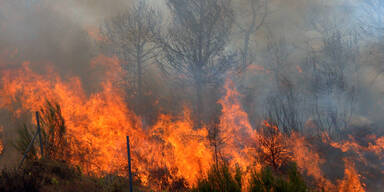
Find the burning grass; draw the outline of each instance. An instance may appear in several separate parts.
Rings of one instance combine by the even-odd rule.
[[[190,110],[186,107],[181,115],[160,114],[154,124],[144,129],[142,119],[126,106],[124,93],[112,83],[121,71],[116,68],[115,59],[99,57],[94,62],[111,63],[112,69],[106,72],[106,79],[101,82],[101,90],[91,94],[86,94],[79,79],[75,77],[66,82],[53,72],[44,76],[33,72],[26,62],[21,68],[2,72],[2,86],[0,102],[1,107],[9,109],[16,117],[24,113],[40,110],[43,115],[43,128],[45,132],[45,144],[49,159],[64,160],[73,167],[78,167],[81,172],[75,172],[72,179],[77,180],[82,173],[104,178],[108,175],[124,178],[127,174],[127,165],[125,135],[132,137],[132,161],[134,177],[140,184],[154,190],[183,191],[193,189],[199,191],[277,191],[304,191],[308,189],[330,191],[365,191],[368,187],[359,172],[378,164],[368,162],[362,167],[355,166],[354,162],[366,162],[365,156],[374,154],[379,162],[382,158],[382,138],[370,137],[366,145],[354,141],[352,135],[348,141],[333,141],[327,137],[314,139],[305,137],[298,132],[284,133],[275,125],[268,121],[263,121],[256,128],[250,124],[248,115],[243,109],[239,101],[240,96],[231,80],[227,80],[225,87],[225,95],[218,101],[222,108],[221,115],[215,129],[208,125],[202,125],[198,129],[192,119]],[[27,166],[23,172],[3,173],[3,177],[13,180],[25,182],[26,187],[40,187],[39,182],[50,182],[49,186],[54,185],[53,177],[34,176],[33,179],[42,178],[37,181],[27,179],[29,168],[37,168]],[[334,165],[329,156],[321,151],[324,148],[332,148],[340,156],[342,164]],[[341,176],[334,176],[325,170],[332,166],[341,171]],[[96,182],[89,181],[95,189],[100,185]],[[383,179],[383,170],[379,166],[379,176]],[[297,167],[288,169],[292,162],[296,163]],[[46,102],[46,98],[50,101],[57,101],[57,104]],[[349,151],[354,151],[352,156]],[[34,151],[38,157],[38,151]],[[16,184],[9,187],[20,185]]]

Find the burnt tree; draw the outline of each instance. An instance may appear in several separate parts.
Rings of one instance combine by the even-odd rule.
[[[168,6],[171,13],[172,21],[166,34],[158,38],[158,42],[162,45],[164,56],[160,62],[160,66],[164,73],[168,75],[172,74],[181,79],[192,82],[196,95],[196,113],[199,119],[204,111],[203,105],[204,90],[207,86],[217,84],[234,63],[234,54],[228,53],[225,49],[228,42],[233,21],[233,12],[229,0],[168,0]]]
[[[252,62],[254,58],[253,54],[249,52],[250,45],[252,40],[252,36],[255,32],[259,30],[265,22],[267,16],[268,4],[268,0],[246,0],[245,3],[246,8],[238,13],[236,24],[241,34],[242,41],[242,45],[240,49],[240,56],[241,64],[239,67],[240,72],[246,69]],[[243,18],[251,18],[248,20]]]
[[[145,1],[141,1],[126,11],[121,13],[107,21],[101,28],[101,33],[105,39],[103,46],[108,53],[118,56],[121,61],[123,61],[123,69],[125,69],[128,75],[127,80],[131,88],[134,88],[133,92],[136,93],[137,98],[141,98],[143,95],[143,76],[148,64],[150,64],[157,55],[158,46],[153,40],[154,34],[158,32],[160,20],[159,13],[147,5]]]

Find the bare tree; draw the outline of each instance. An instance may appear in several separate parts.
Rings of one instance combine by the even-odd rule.
[[[134,5],[131,9],[116,16],[107,21],[101,29],[101,32],[105,40],[107,51],[119,57],[123,62],[123,67],[128,73],[129,77],[127,77],[130,84],[134,90],[133,90],[140,99],[143,95],[143,75],[147,66],[157,55],[158,51],[157,52],[158,47],[153,40],[154,34],[158,32],[160,19],[159,18],[160,14],[147,5],[144,0]]]
[[[245,6],[246,6],[251,10],[249,11],[243,11],[239,12],[239,20],[244,20],[244,18],[250,18],[249,22],[244,23],[236,22],[237,26],[239,29],[243,37],[243,41],[242,48],[240,48],[241,64],[239,70],[240,71],[244,70],[250,63],[251,65],[250,56],[252,59],[253,55],[249,53],[249,49],[251,41],[251,36],[258,30],[259,30],[264,23],[267,16],[268,4],[268,0],[247,0]]]
[[[218,83],[225,73],[234,63],[234,54],[228,54],[225,50],[230,34],[233,21],[233,13],[229,0],[168,0],[168,5],[170,9],[173,20],[167,34],[160,38],[159,41],[163,48],[164,54],[164,60],[159,62],[162,70],[167,74],[174,74],[182,79],[190,81],[196,90],[197,115],[203,113],[203,91],[209,85]]]
[[[292,53],[290,50],[291,46],[285,39],[281,37],[276,40],[271,36],[267,46],[267,68],[271,73],[274,79],[275,85],[273,90],[269,93],[269,97],[267,100],[266,118],[276,125],[282,131],[287,134],[291,133],[293,131],[297,131],[301,130],[303,125],[302,114],[300,110],[301,105],[300,100],[300,94],[298,90],[298,86],[287,75],[291,65],[290,64],[288,58]]]
[[[316,117],[317,125],[320,129],[320,131],[326,131],[331,135],[335,135],[347,127],[350,118],[352,114],[356,99],[356,85],[358,78],[358,70],[356,62],[356,55],[358,55],[358,51],[356,47],[356,39],[345,39],[346,35],[343,35],[338,31],[330,33],[323,38],[323,46],[321,51],[314,54],[307,64],[312,65],[310,85],[310,91],[313,95],[313,109],[314,117]]]
[[[286,163],[290,159],[290,155],[288,151],[287,140],[286,135],[285,135],[279,131],[281,130],[277,127],[277,125],[270,124],[269,122],[265,121],[263,126],[262,126],[260,132],[261,130],[262,135],[259,139],[260,147],[261,152],[264,162],[271,166],[276,170],[282,165]]]
[[[379,62],[373,64],[376,69],[376,74],[371,75],[373,76],[371,86],[372,86],[376,83],[380,76],[382,76],[384,72],[384,69],[382,64],[384,59],[384,53],[383,55],[384,49],[383,39],[384,33],[384,1],[380,0],[362,0],[356,7],[357,13],[357,19],[362,30],[362,34],[368,38],[366,39],[372,40],[370,43],[372,44],[370,48],[370,52],[375,54],[372,55],[378,58],[374,58]]]

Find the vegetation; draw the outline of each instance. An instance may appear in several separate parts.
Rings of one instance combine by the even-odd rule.
[[[235,173],[233,176],[230,168],[227,163],[217,163],[219,164],[214,164],[208,173],[208,174],[207,178],[204,178],[199,181],[197,185],[192,191],[199,192],[241,192],[241,176],[242,176],[240,168],[236,168]]]
[[[17,130],[18,138],[13,145],[18,152],[22,155],[27,151],[27,149],[31,142],[35,133],[30,130],[27,126],[28,125],[24,124],[23,127]],[[37,148],[33,146],[32,146],[26,155],[26,158],[29,159],[36,159],[37,155]]]
[[[303,178],[297,169],[296,164],[291,163],[283,169],[279,171],[277,171],[271,167],[268,166],[263,168],[259,172],[255,171],[252,172],[252,175],[249,181],[249,185],[248,192],[277,192],[275,191],[283,192],[305,192],[309,190]],[[241,179],[242,175],[241,171],[238,167],[233,171],[226,163],[222,163],[218,165],[216,163],[209,172],[207,177],[200,180],[197,185],[192,191],[199,192],[231,192],[242,191],[242,181]],[[234,172],[236,174],[231,174]]]
[[[55,191],[100,191],[104,192],[121,191],[129,191],[128,182],[126,178],[115,176],[96,177],[84,175],[81,172],[79,168],[70,166],[66,163],[62,161],[56,161],[44,159],[45,160],[35,160],[27,162],[23,169],[11,170],[3,170],[0,174],[0,191],[7,192],[11,192],[26,191],[30,192],[39,191],[48,191],[46,192]],[[142,187],[135,185],[134,188],[135,191],[143,191],[146,190]]]
[[[295,164],[290,164],[287,169],[287,173],[280,175],[275,172],[269,167],[265,167],[259,172],[253,172],[250,181],[250,192],[273,192],[277,191],[286,192],[304,192],[308,191],[308,188],[300,173],[299,173]]]
[[[44,158],[53,159],[63,159],[64,155],[69,154],[65,152],[67,143],[65,136],[66,130],[65,122],[63,117],[61,113],[61,109],[59,103],[53,103],[47,100],[45,105],[40,111],[41,116],[40,119],[41,131],[43,147],[44,154]],[[32,140],[36,132],[36,131],[28,128],[25,123],[22,128],[18,130],[18,138],[14,144],[14,146],[23,156],[26,151]],[[27,159],[36,159],[38,152],[38,138],[36,138],[34,143],[29,150],[27,154]]]

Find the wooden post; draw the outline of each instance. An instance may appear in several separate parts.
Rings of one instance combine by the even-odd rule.
[[[131,160],[130,149],[129,136],[125,137],[127,138],[127,145],[128,161],[129,177],[129,184],[130,192],[133,192],[132,181],[131,165]]]
[[[41,133],[41,131],[39,117],[39,113],[40,112],[36,111],[36,120],[38,131],[39,139],[40,143],[41,157],[42,158],[44,158],[43,147]]]

